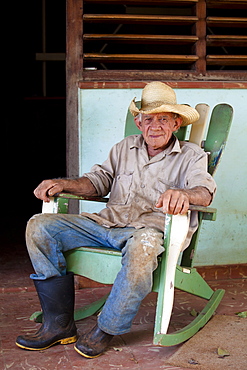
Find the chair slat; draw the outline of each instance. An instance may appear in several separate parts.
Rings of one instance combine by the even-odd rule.
[[[233,109],[230,105],[226,104],[219,104],[215,106],[212,112],[209,126],[206,140],[204,144],[204,150],[209,153],[208,172],[212,175],[214,175],[217,169],[221,159],[225,146],[228,136],[232,120]]]

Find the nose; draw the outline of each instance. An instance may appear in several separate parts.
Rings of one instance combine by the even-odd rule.
[[[161,127],[161,123],[159,119],[160,118],[154,117],[151,123],[152,128],[159,129]]]

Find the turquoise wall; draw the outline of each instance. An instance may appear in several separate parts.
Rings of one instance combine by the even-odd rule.
[[[212,206],[218,208],[217,220],[214,222],[204,221],[197,252],[195,259],[195,266],[247,263],[247,162],[244,148],[247,144],[247,89],[175,89],[179,103],[187,103],[194,106],[198,103],[207,103],[211,109],[217,104],[223,102],[232,105],[234,109],[233,121],[225,151],[220,165],[215,177],[218,186],[218,190]],[[106,157],[112,145],[123,138],[125,118],[130,101],[135,97],[140,101],[141,89],[79,89],[79,127],[80,175],[88,171],[93,164],[102,162]],[[91,212],[99,210],[103,206],[96,204],[91,205],[87,202],[83,202],[80,210]]]

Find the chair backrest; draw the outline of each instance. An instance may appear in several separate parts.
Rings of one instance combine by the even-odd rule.
[[[219,104],[214,107],[211,116],[209,126],[206,139],[203,145],[204,150],[208,153],[209,157],[208,164],[208,172],[213,176],[217,169],[219,164],[226,144],[232,121],[233,115],[233,108],[228,104]]]

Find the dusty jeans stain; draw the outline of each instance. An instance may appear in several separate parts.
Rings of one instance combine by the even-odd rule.
[[[110,334],[117,335],[125,333],[129,331],[133,320],[143,299],[152,290],[152,275],[157,266],[157,256],[164,251],[163,242],[163,233],[153,228],[148,228],[136,229],[132,227],[122,228],[106,228],[87,218],[79,215],[45,214],[40,214],[32,217],[28,222],[26,234],[27,247],[35,272],[29,276],[33,279],[45,279],[55,276],[66,275],[66,261],[63,254],[64,252],[81,246],[102,247],[107,247],[122,251],[122,267],[116,278],[110,294],[98,319],[98,324],[101,329]]]

